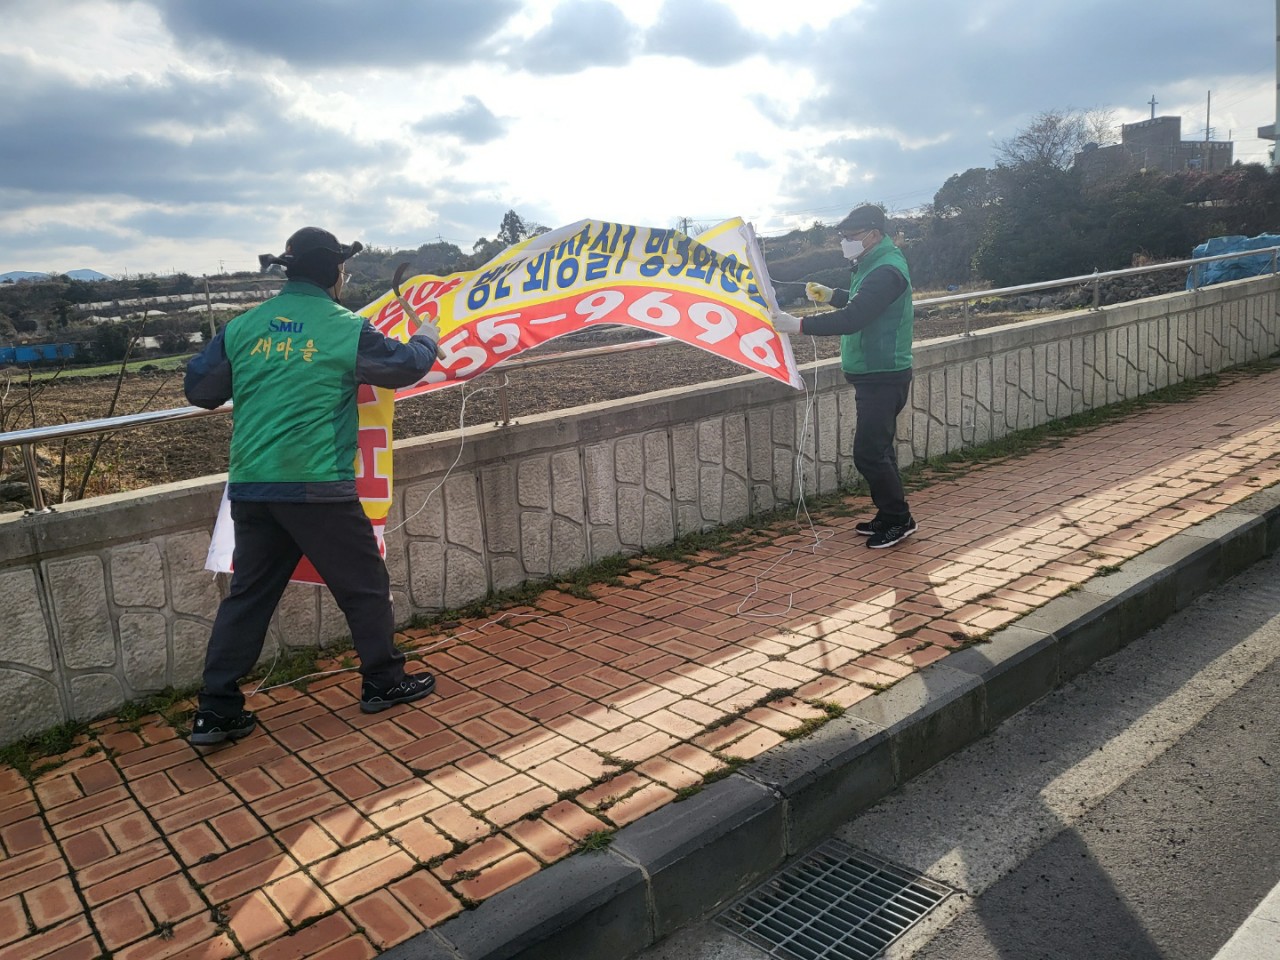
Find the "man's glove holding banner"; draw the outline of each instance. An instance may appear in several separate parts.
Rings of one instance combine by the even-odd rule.
[[[418,326],[412,335],[411,339],[422,337],[429,340],[433,345],[438,342],[440,335],[440,331],[438,325],[432,320],[419,317],[418,322]],[[414,316],[418,316],[415,312]]]
[[[780,311],[772,316],[772,323],[775,330],[780,333],[801,333],[801,318],[795,316],[788,313]]]
[[[827,304],[831,302],[833,295],[833,288],[814,282],[807,282],[805,288],[805,294],[808,299],[819,304]]]

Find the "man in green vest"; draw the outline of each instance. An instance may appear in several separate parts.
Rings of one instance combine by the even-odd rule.
[[[211,410],[234,398],[228,491],[235,534],[232,583],[217,613],[208,644],[203,684],[189,742],[202,746],[249,735],[257,722],[238,686],[260,657],[269,621],[299,561],[305,555],[324,580],[346,618],[362,666],[361,710],[374,712],[427,697],[436,685],[431,673],[405,674],[405,658],[393,642],[394,620],[389,577],[376,537],[358,498],[355,477],[358,425],[357,392],[361,383],[390,388],[412,385],[426,375],[437,355],[438,327],[425,321],[406,344],[387,337],[338,302],[346,276],[344,263],[363,247],[360,243],[340,244],[330,232],[307,226],[289,238],[284,255],[261,257],[263,264],[283,264],[288,279],[278,295],[232,319],[188,365],[183,386],[189,402]]]
[[[831,305],[837,309],[802,319],[782,312],[775,317],[774,325],[778,332],[841,336],[842,371],[855,390],[856,421],[854,437],[854,463],[867,482],[878,513],[855,527],[873,550],[894,546],[918,530],[908,506],[898,468],[895,438],[897,417],[907,403],[912,377],[913,302],[909,271],[904,257],[887,234],[885,211],[877,205],[862,205],[852,210],[836,227],[844,256],[855,265],[848,294],[817,283],[806,283],[806,296],[814,302]]]

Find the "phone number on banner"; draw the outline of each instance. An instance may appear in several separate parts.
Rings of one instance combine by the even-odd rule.
[[[517,354],[555,338],[599,324],[623,324],[657,332],[721,356],[786,382],[788,378],[779,334],[764,321],[750,313],[694,293],[622,285],[593,291],[580,297],[541,303],[518,311],[487,315],[467,322],[441,337],[436,364],[420,383],[397,391],[398,398],[470,380]]]

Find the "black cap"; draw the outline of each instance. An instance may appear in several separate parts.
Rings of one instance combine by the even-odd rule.
[[[273,264],[277,264],[290,267],[305,259],[318,259],[335,266],[345,261],[363,249],[363,244],[358,241],[342,245],[333,234],[320,228],[308,226],[297,231],[287,240],[285,251],[282,255],[263,254],[258,257],[263,270]],[[306,255],[324,252],[332,256],[315,258]]]
[[[849,233],[875,229],[883,233],[886,225],[886,214],[882,207],[872,204],[864,204],[853,209],[835,228],[838,233]]]

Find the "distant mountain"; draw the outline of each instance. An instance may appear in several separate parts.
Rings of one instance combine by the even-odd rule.
[[[51,275],[45,272],[13,271],[0,275],[0,283],[11,282],[47,280]],[[65,275],[72,280],[90,281],[114,280],[115,278],[92,269],[85,268],[69,271]]]

